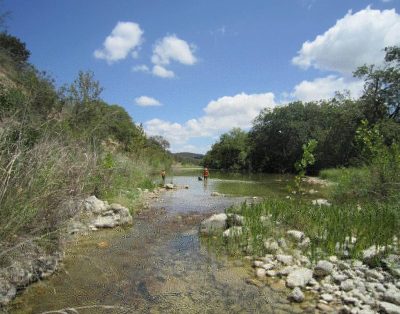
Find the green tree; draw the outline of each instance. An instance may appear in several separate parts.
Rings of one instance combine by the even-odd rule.
[[[23,64],[27,62],[29,58],[30,54],[30,52],[26,47],[25,43],[24,43],[19,39],[16,37],[11,35],[6,32],[1,32],[0,35],[0,46],[1,50],[5,52],[7,54],[18,64]],[[0,21],[1,23],[1,19],[0,17]]]
[[[239,128],[235,128],[230,131],[221,135],[219,141],[214,144],[209,152],[208,151],[203,160],[203,164],[208,166],[212,168],[230,170],[235,170],[248,169],[247,154],[248,156],[248,140],[247,133]]]
[[[382,119],[389,118],[394,120],[400,123],[400,47],[396,46],[384,48],[386,53],[384,65],[381,68],[374,65],[365,65],[360,67],[354,72],[354,76],[360,78],[364,79],[364,92],[361,98],[363,102],[367,117],[370,122],[375,123]]]

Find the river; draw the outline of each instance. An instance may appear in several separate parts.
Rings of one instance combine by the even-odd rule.
[[[306,302],[301,305],[295,305],[287,300],[288,291],[280,280],[258,282],[248,281],[255,277],[249,261],[242,257],[231,257],[210,247],[210,242],[199,237],[198,228],[200,222],[212,213],[221,212],[227,207],[255,197],[287,194],[288,177],[273,175],[246,175],[236,174],[212,173],[208,182],[198,181],[199,170],[179,170],[165,180],[171,182],[179,186],[188,185],[190,189],[180,189],[163,193],[159,199],[154,201],[150,209],[142,211],[134,217],[133,227],[99,231],[77,239],[68,244],[63,266],[57,273],[46,280],[30,285],[12,304],[10,313],[297,313],[312,312],[312,306]],[[230,195],[214,197],[210,196],[213,191]]]

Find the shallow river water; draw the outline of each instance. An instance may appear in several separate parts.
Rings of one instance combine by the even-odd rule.
[[[173,177],[167,177],[167,184],[171,181],[178,185],[189,185],[189,189],[181,189],[165,192],[151,207],[135,216],[133,226],[125,229],[120,228],[95,232],[75,240],[68,245],[62,269],[48,279],[31,285],[12,303],[11,313],[295,313],[312,312],[306,303],[300,306],[292,304],[287,301],[288,292],[281,281],[259,282],[255,285],[248,282],[255,277],[248,260],[241,258],[234,258],[218,253],[199,237],[198,229],[200,222],[212,213],[221,212],[228,206],[241,203],[247,198],[254,196],[265,196],[286,193],[287,178],[280,176],[250,176],[234,174],[213,173],[207,184],[197,180],[199,170],[177,172]],[[225,197],[210,197],[212,191],[231,194]]]

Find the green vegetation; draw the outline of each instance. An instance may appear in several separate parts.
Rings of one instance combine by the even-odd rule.
[[[239,211],[246,221],[243,234],[227,244],[234,251],[251,251],[259,255],[265,254],[264,240],[271,237],[277,239],[287,229],[296,229],[304,231],[310,239],[310,253],[315,258],[330,254],[359,258],[362,251],[373,245],[385,249],[385,253],[394,252],[399,254],[399,246],[393,245],[395,237],[400,237],[400,47],[387,47],[384,67],[364,66],[356,70],[354,76],[364,79],[365,87],[362,97],[357,101],[339,94],[331,100],[305,103],[297,102],[261,112],[248,133],[241,131],[239,138],[234,131],[223,135],[203,159],[216,168],[227,169],[236,169],[271,172],[297,172],[291,192],[297,195],[285,200],[271,198],[255,205],[242,205]],[[319,174],[334,183],[327,188],[331,206],[314,206],[303,194],[307,192],[300,187],[306,173]],[[238,162],[238,156],[246,157]],[[239,210],[232,208],[228,212]]]
[[[316,161],[314,165],[308,169],[308,173],[316,174],[323,169],[354,166],[358,167],[363,165],[362,153],[356,138],[356,132],[364,120],[377,129],[383,138],[384,144],[389,146],[395,142],[400,143],[400,47],[387,47],[384,65],[379,68],[373,65],[360,67],[353,73],[356,77],[364,79],[365,85],[364,93],[360,99],[356,100],[351,99],[347,94],[337,94],[333,99],[306,103],[297,101],[272,109],[266,109],[260,113],[253,123],[253,127],[248,133],[235,129],[222,135],[220,139],[205,156],[204,162],[216,169],[233,169],[283,173],[288,172],[292,173],[296,172],[295,163],[302,157],[302,146],[311,139],[315,139],[318,143],[314,153]]]
[[[53,81],[46,73],[40,72],[28,63],[30,53],[19,39],[6,33],[0,33],[0,40],[0,197],[0,242],[12,245],[23,237],[32,238],[54,233],[64,226],[66,220],[76,213],[78,206],[70,206],[71,202],[92,194],[111,202],[119,202],[132,209],[138,201],[137,187],[152,188],[151,174],[161,168],[169,168],[172,162],[171,154],[166,150],[170,144],[160,137],[147,138],[142,128],[134,123],[128,114],[122,107],[105,103],[101,98],[102,88],[92,72],[80,72],[76,80],[70,85],[57,90]]]
[[[237,253],[238,249],[246,251],[251,247],[252,253],[261,256],[268,252],[264,246],[264,240],[270,238],[278,239],[285,231],[290,229],[303,230],[311,240],[310,251],[313,258],[332,255],[347,256],[359,259],[361,251],[373,245],[387,248],[387,253],[396,248],[387,245],[392,245],[394,236],[400,237],[400,215],[398,204],[376,203],[369,203],[358,207],[352,204],[344,204],[328,206],[314,206],[309,202],[305,203],[294,200],[271,199],[262,203],[249,205],[244,204],[239,208],[230,208],[227,212],[238,212],[245,217],[245,228],[243,234],[229,244],[233,253]],[[353,244],[350,239],[357,239]]]
[[[235,170],[247,169],[248,139],[247,133],[239,128],[234,128],[228,133],[221,135],[220,140],[213,145],[211,150],[207,153],[203,160],[203,165],[216,169]]]

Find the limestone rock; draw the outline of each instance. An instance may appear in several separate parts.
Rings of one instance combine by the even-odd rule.
[[[287,235],[292,239],[298,242],[301,242],[305,237],[304,233],[302,231],[294,230],[289,230],[288,232],[287,230]]]
[[[224,212],[220,214],[215,214],[210,217],[207,219],[201,222],[200,231],[203,235],[208,235],[218,233],[225,230],[227,226],[227,216]]]
[[[266,275],[266,270],[262,268],[256,268],[256,273],[257,277],[262,278],[264,278]]]
[[[323,206],[331,206],[331,204],[327,201],[329,200],[323,199],[315,199],[317,200],[312,200],[312,204],[314,205]]]
[[[228,219],[227,222],[228,226],[232,227],[233,226],[243,226],[245,222],[245,218],[243,216],[236,214],[227,214]]]
[[[299,287],[295,287],[292,291],[289,296],[289,299],[299,303],[304,301],[305,297],[303,293]]]
[[[350,290],[354,289],[354,284],[353,280],[349,279],[346,280],[342,282],[341,282],[340,286],[341,290],[342,290],[346,292],[350,291]]]
[[[277,260],[281,263],[285,265],[291,265],[293,262],[293,256],[289,255],[286,255],[278,254],[276,257]]]
[[[112,228],[116,226],[117,224],[113,216],[99,216],[93,221],[93,225],[97,228]]]
[[[96,214],[99,214],[107,210],[107,204],[103,201],[96,198],[97,197],[93,195],[84,200],[84,207],[86,211]]]
[[[289,273],[289,274],[286,281],[287,286],[291,288],[298,287],[305,287],[312,278],[313,273],[310,269],[306,268],[299,268]]]
[[[235,226],[228,229],[223,232],[223,237],[228,238],[238,237],[242,235],[243,231],[242,232],[242,227],[238,226]]]
[[[267,251],[267,252],[271,253],[275,253],[279,251],[280,249],[278,242],[274,239],[272,238],[268,238],[268,239],[264,241],[264,246]]]
[[[379,307],[380,305],[380,309],[383,313],[390,314],[400,314],[400,306],[398,306],[394,304],[387,302],[380,302]]]
[[[333,265],[331,262],[324,260],[320,260],[314,268],[314,276],[319,277],[321,277],[326,276],[331,274],[333,270]]]
[[[400,305],[400,290],[396,289],[390,289],[386,290],[383,296],[383,300],[388,302],[393,303],[397,305]]]

